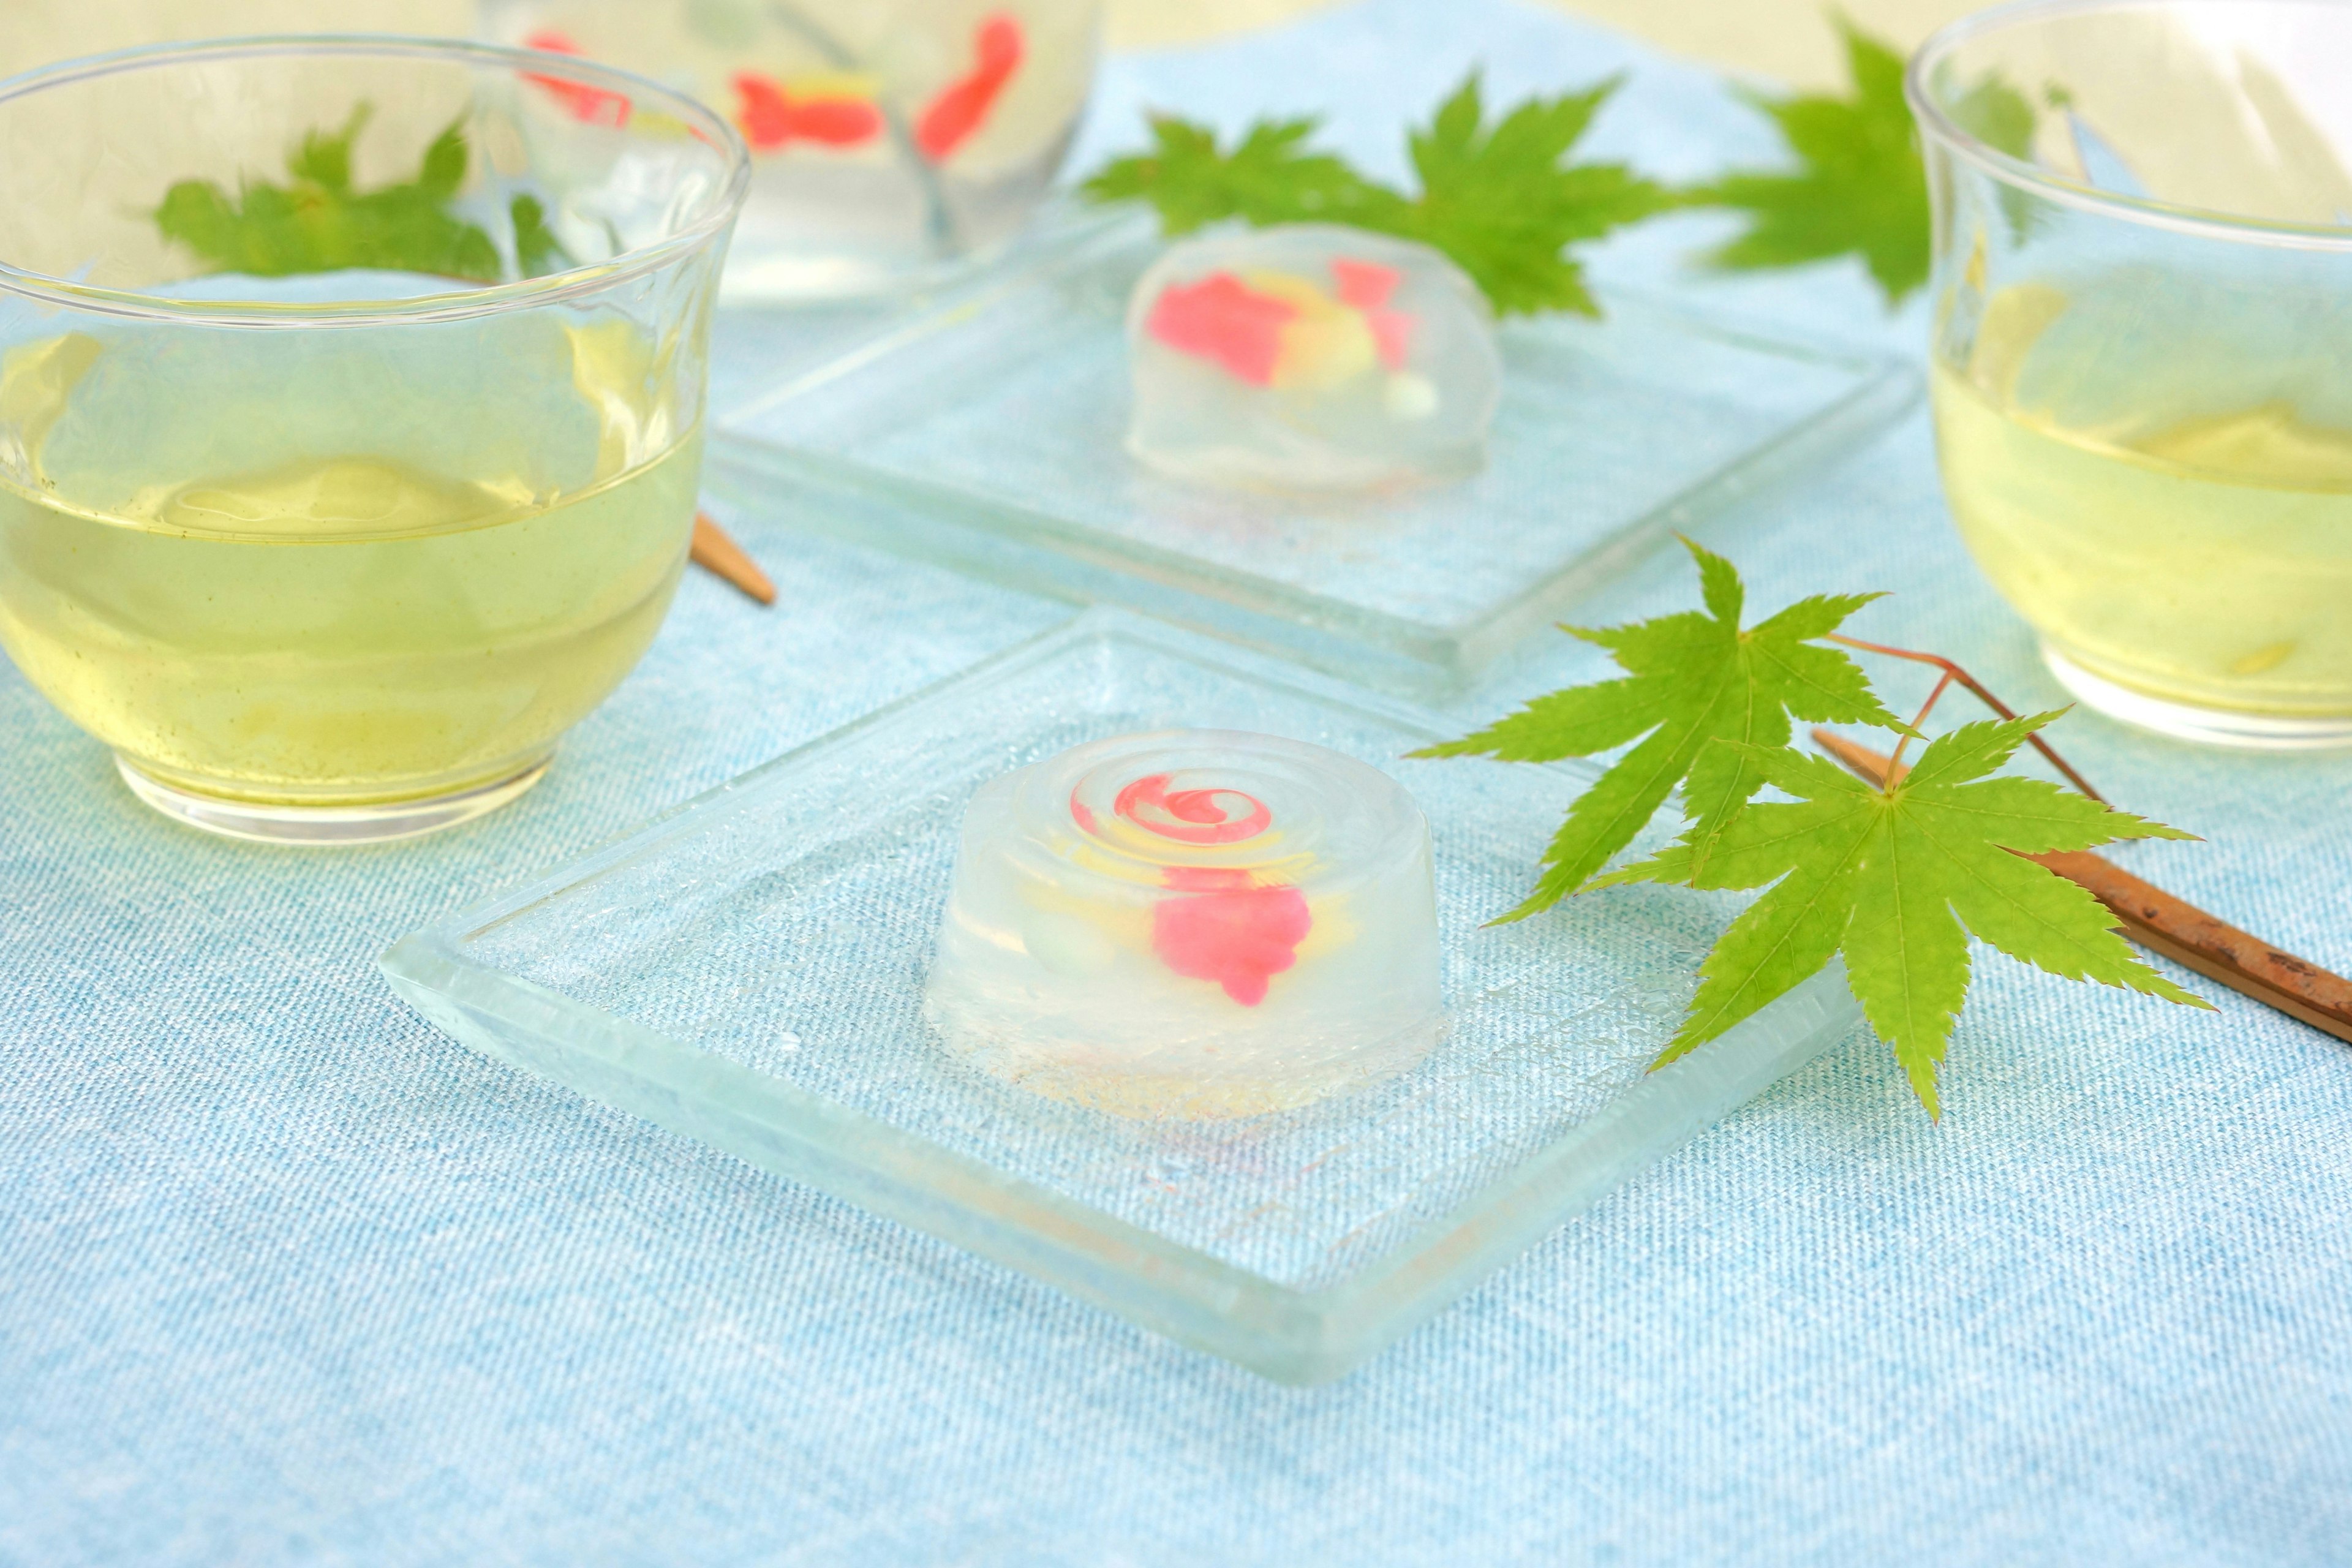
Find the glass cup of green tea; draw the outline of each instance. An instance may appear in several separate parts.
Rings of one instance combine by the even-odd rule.
[[[724,283],[730,301],[795,301],[890,295],[937,283],[1011,241],[1046,197],[1078,128],[1096,70],[1100,0],[477,0],[481,29],[496,41],[609,61],[691,92],[731,120],[751,148],[754,175]],[[570,109],[593,119],[604,106],[573,96]]]
[[[1943,482],[1959,529],[1980,567],[2038,634],[2052,671],[2094,709],[2174,737],[2261,749],[2352,743],[2352,8],[2326,0],[2062,0],[1989,11],[1948,28],[1914,59],[1907,88],[1923,135],[1935,216],[1932,397]]]
[[[613,690],[654,639],[687,563],[701,461],[706,349],[716,284],[749,168],[733,130],[698,103],[621,71],[468,42],[320,37],[226,40],[69,62],[0,84],[0,641],[27,680],[109,748],[138,796],[183,822],[235,837],[290,843],[361,843],[448,826],[509,801],[542,775],[560,738]],[[572,114],[547,82],[617,106],[595,121]]]

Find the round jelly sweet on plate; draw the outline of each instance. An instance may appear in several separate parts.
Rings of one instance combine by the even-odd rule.
[[[1172,477],[1221,487],[1312,493],[1388,489],[1461,479],[1483,467],[1487,433],[1500,398],[1501,365],[1485,296],[1445,256],[1427,247],[1333,225],[1299,225],[1213,234],[1174,247],[1142,276],[1129,304],[1128,327],[1134,400],[1127,447],[1141,462]]]
[[[951,1049],[981,1068],[1045,1094],[1131,1116],[1234,1116],[1289,1108],[1382,1079],[1420,1060],[1441,1033],[1438,944],[1428,824],[1403,787],[1372,766],[1310,743],[1240,731],[1169,731],[1097,741],[990,781],[967,808],[950,897],[927,990],[926,1014]]]

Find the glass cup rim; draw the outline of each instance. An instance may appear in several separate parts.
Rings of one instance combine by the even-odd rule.
[[[0,105],[67,85],[141,70],[199,62],[304,55],[398,58],[477,63],[542,71],[559,65],[566,78],[624,91],[635,100],[657,100],[662,111],[684,121],[726,158],[729,176],[696,220],[671,235],[599,261],[534,278],[395,300],[303,302],[205,300],[87,285],[20,268],[0,257],[0,297],[16,296],[45,305],[126,318],[183,321],[193,325],[267,328],[380,325],[459,320],[572,299],[656,269],[707,244],[736,219],[752,176],[749,152],[733,126],[705,105],[650,78],[579,57],[467,39],[377,33],[283,33],[149,45],[58,61],[0,79]]]
[[[1914,54],[1903,77],[1906,98],[1923,134],[2004,184],[2082,212],[2198,237],[2279,248],[2352,252],[2352,227],[2261,219],[2213,209],[2135,197],[2071,180],[1988,144],[1964,130],[1945,112],[1929,89],[1928,75],[1961,45],[1990,35],[2062,17],[2108,13],[2160,12],[2221,5],[2245,10],[2352,10],[2343,0],[2014,0],[1958,19],[1935,32]]]

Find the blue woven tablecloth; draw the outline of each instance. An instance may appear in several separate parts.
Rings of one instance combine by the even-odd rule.
[[[1066,616],[1069,609],[734,518],[783,591],[772,614],[696,575],[646,665],[570,742],[548,783],[485,823],[406,847],[310,855],[213,843],[148,815],[114,782],[108,758],[8,672],[0,698],[0,1562],[412,1563],[2352,1563],[2352,1051],[2223,992],[2215,1016],[2048,980],[1988,954],[1953,1052],[1944,1125],[1927,1123],[1881,1046],[1861,1037],[1628,1188],[1353,1377],[1301,1394],[1176,1348],[992,1266],[472,1056],[396,1005],[372,965],[390,939]],[[1498,100],[1630,71],[1594,142],[1671,178],[1771,156],[1769,132],[1715,80],[1549,14],[1489,0],[1381,0],[1208,50],[1114,60],[1083,159],[1132,137],[1145,101],[1219,116],[1323,108],[1351,152],[1393,162],[1401,127],[1478,58]],[[2352,761],[2236,758],[2157,742],[2086,715],[2063,726],[2074,756],[2118,802],[2208,837],[2130,851],[2134,868],[2322,963],[2352,971]],[[1813,589],[1892,588],[1858,629],[1957,654],[2021,705],[2063,700],[1951,534],[1920,416],[1832,473],[1716,528],[1763,605]],[[1916,343],[1918,312],[1886,318],[1855,268],[1751,281],[1675,279],[1715,304]],[[1652,286],[1721,220],[1687,216],[1608,247],[1601,277]],[[1688,567],[1661,559],[1584,610],[1599,622],[1689,602]],[[1464,705],[1472,713],[1595,668],[1563,640],[1544,668]]]

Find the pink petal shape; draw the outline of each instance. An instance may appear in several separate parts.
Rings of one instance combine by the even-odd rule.
[[[1361,313],[1372,336],[1382,366],[1392,372],[1405,368],[1416,321],[1411,314],[1385,309],[1402,278],[1397,268],[1349,258],[1336,258],[1329,263],[1339,300]]]
[[[975,35],[976,65],[971,72],[943,89],[924,110],[916,125],[915,141],[925,157],[935,163],[943,161],[983,124],[995,101],[1021,63],[1024,50],[1024,36],[1016,19],[1001,12],[984,18]]]
[[[1216,362],[1237,378],[1260,386],[1270,384],[1282,347],[1282,329],[1298,314],[1292,303],[1253,291],[1231,273],[1218,272],[1194,284],[1171,284],[1155,302],[1145,327],[1149,334],[1179,352]]]
[[[1232,1000],[1244,1006],[1257,1006],[1266,996],[1271,977],[1294,966],[1297,948],[1311,929],[1312,920],[1306,900],[1295,886],[1229,889],[1164,900],[1154,909],[1153,951],[1176,974],[1218,983]]]
[[[880,112],[870,100],[844,97],[793,100],[778,83],[748,71],[733,78],[738,100],[737,122],[751,147],[761,152],[779,150],[796,140],[836,147],[854,146],[879,135],[884,128]]]
[[[1368,314],[1384,305],[1402,279],[1402,274],[1394,268],[1374,263],[1346,258],[1334,258],[1329,264],[1337,287],[1338,298],[1343,302]]]

